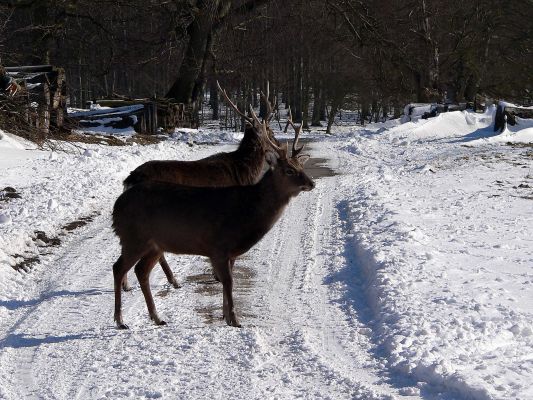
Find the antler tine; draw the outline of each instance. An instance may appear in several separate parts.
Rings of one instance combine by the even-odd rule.
[[[266,140],[272,147],[274,149],[279,152],[283,150],[281,148],[276,144],[272,141],[268,133],[268,127],[266,121],[260,122],[258,118],[253,109],[252,105],[249,105],[251,115],[257,125],[262,128],[261,129],[263,134],[263,136]]]
[[[217,86],[220,92],[221,92],[223,96],[232,108],[242,117],[248,122],[252,125],[254,124],[254,120],[249,117],[245,114],[239,110],[235,103],[232,102],[226,92],[220,85],[220,84],[217,79]]]
[[[262,124],[259,120],[253,109],[253,107],[250,103],[249,108],[249,110],[253,120],[258,126],[262,126]]]
[[[283,148],[278,146],[270,137],[267,132],[267,135],[266,133],[265,137],[267,141],[273,149],[277,151],[279,153],[283,151]],[[266,122],[264,126],[266,130]]]
[[[296,147],[298,143],[299,136],[302,130],[302,125],[301,123],[299,127],[295,127],[293,123],[293,127],[295,130],[295,137],[293,141],[292,148],[292,153],[291,158],[296,158],[303,149],[305,145],[302,145],[298,150]]]

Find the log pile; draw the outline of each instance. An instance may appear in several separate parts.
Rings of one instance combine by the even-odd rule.
[[[469,104],[465,103],[452,104],[432,103],[410,103],[404,107],[404,111],[405,121],[409,121],[414,118],[418,117],[422,119],[426,119],[435,117],[440,114],[453,111],[463,111],[467,109],[471,108]]]
[[[529,119],[533,118],[533,107],[527,107],[519,106],[512,104],[504,102],[499,102],[494,119],[494,132],[502,132],[506,128],[506,124],[513,126],[517,124],[516,116],[517,117],[525,119]]]
[[[37,129],[46,135],[53,129],[59,129],[63,127],[66,114],[66,84],[65,73],[63,69],[49,65],[41,65],[39,66],[29,66],[7,67],[5,68],[8,75],[14,78],[22,89],[12,99],[22,110],[24,119],[29,126]]]
[[[75,122],[82,127],[101,129],[106,132],[109,129],[119,129],[132,128],[136,133],[147,134],[168,133],[173,132],[176,127],[196,127],[194,121],[192,111],[183,104],[172,102],[166,99],[103,99],[96,101],[96,107],[94,106],[89,110],[76,111],[68,115],[69,119]]]

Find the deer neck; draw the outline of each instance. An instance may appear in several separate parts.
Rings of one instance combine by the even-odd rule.
[[[264,209],[273,211],[278,208],[282,209],[290,200],[292,196],[291,194],[276,177],[276,172],[270,169],[269,169],[257,185],[257,192],[258,194],[257,203],[262,205]]]
[[[256,132],[247,130],[244,135],[243,139],[241,141],[237,150],[236,151],[241,157],[245,158],[246,156],[250,157],[257,154],[261,154],[263,150],[260,140]]]
[[[234,164],[238,178],[238,185],[247,185],[256,183],[259,179],[263,170],[264,158],[264,151],[261,143],[255,132],[246,132],[245,135],[238,148],[233,154]]]

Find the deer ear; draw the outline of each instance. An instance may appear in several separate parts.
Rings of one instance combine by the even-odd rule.
[[[297,157],[298,162],[303,166],[310,158],[310,156],[308,155],[301,155]]]

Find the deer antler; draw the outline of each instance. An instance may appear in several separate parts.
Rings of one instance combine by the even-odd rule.
[[[291,158],[295,158],[300,154],[303,149],[305,145],[302,145],[298,150],[296,147],[298,142],[299,136],[302,130],[303,124],[298,125],[298,126],[293,122],[292,117],[292,113],[290,107],[289,108],[289,112],[288,110],[289,115],[287,119],[287,123],[291,125],[295,131],[295,137],[293,141]]]
[[[263,136],[266,140],[268,144],[277,151],[283,150],[275,143],[274,143],[269,134],[268,129],[267,121],[260,122],[256,114],[253,109],[252,105],[249,105],[250,113],[256,125],[261,129]]]
[[[217,79],[217,86],[219,90],[230,106],[242,117],[253,126],[254,124],[254,119],[251,118],[239,110],[235,103],[232,102],[224,89],[223,90]]]

